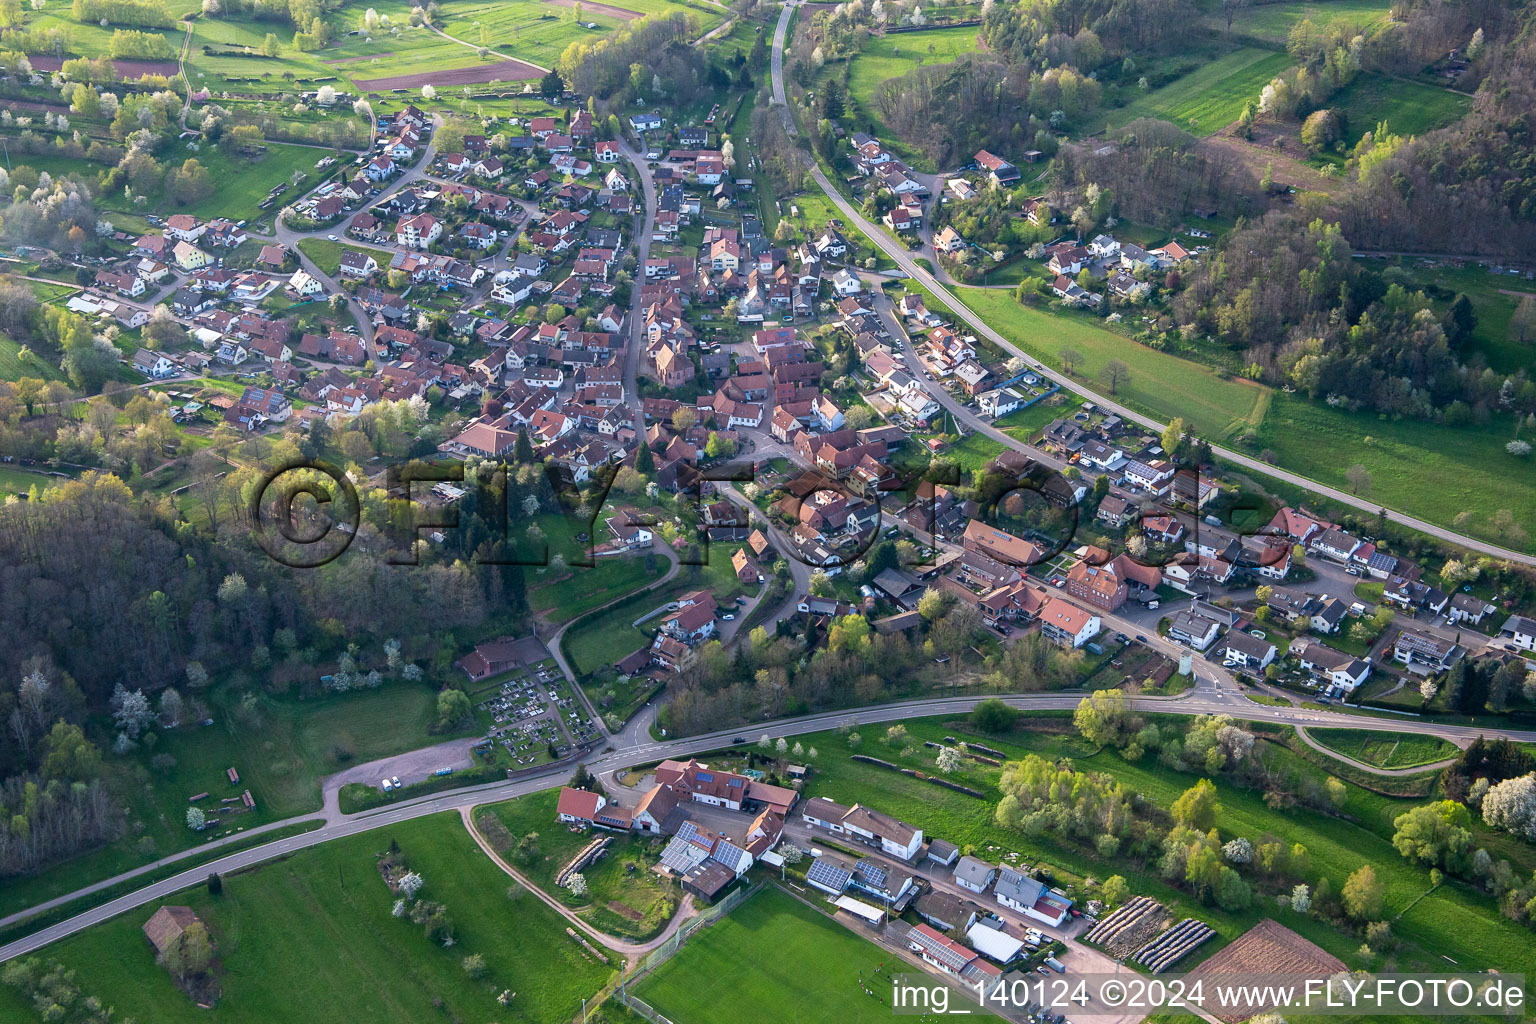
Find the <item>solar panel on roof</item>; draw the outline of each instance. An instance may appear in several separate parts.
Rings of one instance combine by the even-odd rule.
[[[696,777],[699,782],[708,782],[712,781],[713,777],[712,773],[704,772],[699,772]]]

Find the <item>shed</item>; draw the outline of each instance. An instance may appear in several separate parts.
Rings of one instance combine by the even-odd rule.
[[[183,906],[162,906],[143,926],[144,933],[156,950],[158,955],[162,955],[176,944],[188,927],[195,923],[199,923],[199,919],[190,907]]]
[[[878,924],[884,917],[883,911],[869,904],[845,895],[839,897],[834,903],[840,910],[845,910],[861,918],[870,924]]]

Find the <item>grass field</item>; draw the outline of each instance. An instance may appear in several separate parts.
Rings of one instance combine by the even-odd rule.
[[[1334,97],[1329,106],[1346,118],[1344,138],[1347,145],[1354,146],[1367,131],[1374,131],[1379,122],[1386,121],[1394,134],[1417,136],[1450,124],[1462,117],[1471,106],[1471,97],[1428,85],[1367,73],[1359,76]]]
[[[253,729],[239,725],[231,712],[215,700],[213,727],[188,726],[164,733],[152,753],[172,755],[176,763],[168,769],[151,768],[151,751],[108,757],[108,767],[127,808],[130,826],[124,839],[37,875],[9,883],[0,893],[0,916],[214,837],[230,827],[248,827],[320,809],[321,779],[348,766],[424,746],[446,738],[429,732],[435,713],[435,692],[426,684],[394,683],[375,690],[301,701],[263,697],[258,704],[260,721]],[[236,796],[249,787],[257,803],[251,814],[224,817],[218,831],[199,834],[187,830],[184,817],[190,795],[210,793],[203,804],[211,813],[221,797]],[[155,841],[147,855],[135,847],[141,834]],[[242,780],[231,786],[224,771],[235,766]]]
[[[62,482],[61,478],[17,468],[11,465],[2,465],[0,469],[0,501],[8,493],[26,494],[33,486],[45,490]]]
[[[1308,729],[1308,733],[1321,744],[1360,762],[1388,769],[1413,768],[1445,760],[1456,755],[1457,749],[1454,745],[1435,737],[1408,733],[1385,733],[1367,730],[1341,729]]]
[[[974,26],[950,29],[933,29],[870,37],[861,51],[851,59],[848,88],[848,110],[857,128],[867,129],[898,150],[920,170],[932,170],[931,164],[918,153],[906,151],[887,129],[876,107],[875,96],[882,82],[899,77],[920,66],[951,63],[967,53],[974,52],[978,45],[978,29]],[[829,65],[823,76],[840,75],[842,68]]]
[[[1065,405],[1053,404],[1048,400],[1043,400],[994,421],[994,426],[1019,440],[1028,442],[1039,436],[1044,427],[1070,410]]]
[[[554,884],[558,872],[594,837],[590,831],[573,832],[555,821],[559,790],[550,790],[478,809],[477,818],[488,813],[502,822],[514,838],[537,832],[540,857],[534,864],[519,867],[537,886],[576,911],[592,925],[605,933],[643,941],[660,931],[671,918],[682,896],[678,885],[649,870],[668,840],[631,835],[618,837],[603,856],[583,871],[589,889],[580,897]]]
[[[1320,28],[1336,21],[1348,21],[1360,27],[1376,26],[1387,19],[1391,6],[1383,0],[1329,0],[1321,3],[1278,3],[1240,8],[1233,22],[1233,32],[1284,45],[1293,25],[1304,18],[1309,19]],[[1225,24],[1221,14],[1215,14],[1212,19],[1224,30]]]
[[[1521,344],[1510,337],[1509,324],[1518,303],[1524,295],[1536,296],[1536,284],[1519,276],[1496,273],[1479,264],[1456,266],[1440,261],[1399,260],[1373,261],[1371,265],[1387,264],[1400,267],[1407,273],[1410,285],[1421,288],[1437,287],[1450,294],[1434,301],[1436,312],[1442,314],[1447,310],[1455,293],[1465,293],[1473,303],[1478,321],[1467,349],[1483,354],[1492,368],[1501,373],[1513,373],[1536,362],[1536,339]]]
[[[1502,917],[1491,898],[1461,883],[1447,883],[1431,892],[1427,872],[1404,861],[1390,844],[1393,818],[1421,801],[1390,798],[1350,785],[1339,817],[1300,808],[1271,810],[1259,793],[1215,779],[1223,811],[1217,822],[1223,839],[1243,835],[1256,843],[1270,834],[1307,846],[1312,862],[1311,881],[1327,875],[1336,891],[1359,863],[1373,863],[1385,888],[1387,913],[1403,946],[1396,955],[1400,970],[1434,969],[1446,955],[1463,965],[1529,972],[1536,963],[1536,950],[1524,928]],[[998,769],[971,764],[950,778],[988,794],[983,801],[869,764],[851,761],[848,738],[831,731],[800,738],[820,752],[807,794],[846,803],[863,802],[923,828],[927,835],[984,850],[995,860],[1002,850],[1018,851],[1024,863],[1046,862],[1069,893],[1083,895],[1079,880],[1119,872],[1135,892],[1155,896],[1179,916],[1186,913],[1209,922],[1224,939],[1231,939],[1264,916],[1273,917],[1356,966],[1359,935],[1346,935],[1315,919],[1278,909],[1266,896],[1248,911],[1229,915],[1165,884],[1156,872],[1156,853],[1147,861],[1124,855],[1105,862],[1084,845],[1062,841],[1049,832],[1036,836],[999,828],[993,820]],[[1132,764],[1113,751],[1098,751],[1076,735],[1018,731],[1005,738],[967,736],[962,722],[923,718],[905,723],[913,746],[951,736],[981,739],[1015,759],[1028,750],[1048,759],[1071,758],[1079,768],[1107,772],[1165,809],[1202,775],[1167,769],[1151,756]],[[884,725],[863,727],[860,752],[924,771],[933,771],[932,750],[907,756],[883,741]],[[1263,743],[1256,751],[1279,777],[1322,781],[1324,773],[1278,744]],[[1477,823],[1474,842],[1513,860],[1522,875],[1536,863],[1536,849],[1502,840]],[[1154,715],[1161,728],[1171,728],[1178,719]],[[1444,927],[1449,919],[1461,922],[1455,930]]]
[[[1263,86],[1292,63],[1287,55],[1257,48],[1241,48],[1209,63],[1195,71],[1148,93],[1110,114],[1109,123],[1116,128],[1143,116],[1169,121],[1197,136],[1211,135],[1237,119],[1246,103],[1256,102]]]
[[[453,2],[442,5],[443,17],[442,28],[448,34],[476,45],[482,45],[548,67],[553,66],[565,48],[573,42],[605,37],[622,23],[618,19],[595,10],[583,9],[578,23],[573,9],[557,7],[530,0],[499,0],[495,2]],[[584,28],[587,23],[598,25],[597,29]]]
[[[1464,510],[1472,515],[1465,532],[1511,545],[1516,539],[1499,536],[1488,524],[1498,510],[1509,509],[1529,537],[1536,537],[1536,504],[1529,467],[1503,448],[1515,431],[1509,417],[1495,417],[1488,426],[1457,428],[1413,420],[1391,421],[1369,413],[1351,413],[1293,395],[1277,393],[1257,435],[1257,447],[1275,451],[1279,466],[1346,490],[1345,472],[1352,464],[1364,465],[1372,475],[1372,484],[1363,497],[1447,526]]]
[[[1531,479],[1520,459],[1503,450],[1515,432],[1511,420],[1496,416],[1489,426],[1458,428],[1414,420],[1392,421],[1373,414],[1348,412],[1240,379],[1223,379],[1204,366],[1130,341],[1077,314],[1064,316],[1020,305],[1008,291],[959,288],[955,293],[990,325],[1047,365],[1060,369],[1059,349],[1069,345],[1085,357],[1076,370],[1078,378],[1099,390],[1098,373],[1109,359],[1120,359],[1130,368],[1131,381],[1119,389],[1118,400],[1165,420],[1177,415],[1215,444],[1230,444],[1246,432],[1253,431],[1253,451],[1273,450],[1279,466],[1330,485],[1346,488],[1345,471],[1358,462],[1373,474],[1372,487],[1361,496],[1447,526],[1462,511],[1471,511],[1470,532],[1494,541],[1516,542],[1493,532],[1488,523],[1499,509],[1510,509],[1529,537],[1536,537],[1536,506]],[[944,305],[928,295],[930,309]]]
[[[82,989],[115,1006],[119,1017],[166,1024],[212,1020],[240,1024],[302,1019],[313,1024],[351,1024],[356,1021],[492,1020],[544,1024],[579,1017],[582,997],[592,995],[611,973],[564,934],[564,922],[524,889],[506,896],[511,880],[482,854],[454,814],[425,818],[329,843],[226,880],[222,897],[214,899],[200,886],[165,902],[188,903],[209,926],[221,964],[222,997],[214,1011],[201,1010],[173,987],[168,974],[155,966],[140,928],[160,904],[145,906],[49,947],[44,954],[74,969]],[[444,949],[429,941],[420,927],[390,916],[393,899],[374,864],[392,841],[398,842],[407,864],[425,878],[423,897],[443,902],[454,922],[454,946]],[[39,1019],[12,989],[0,989],[0,1019],[19,1022]],[[483,955],[488,971],[482,980],[470,980],[460,963],[470,953]],[[508,1007],[496,1006],[496,995],[506,989],[517,994]]]
[[[585,675],[605,666],[610,665],[649,643],[659,623],[659,616],[635,628],[632,622],[649,611],[666,603],[682,591],[675,588],[662,588],[626,599],[578,624],[565,636],[566,654],[577,674]]]
[[[1121,387],[1117,398],[1126,404],[1139,405],[1166,415],[1177,415],[1213,441],[1228,440],[1262,422],[1270,393],[1269,388],[1246,381],[1222,379],[1203,365],[1142,346],[1098,325],[1097,321],[1078,315],[1064,316],[1020,305],[1009,291],[961,287],[954,292],[989,324],[1049,366],[1060,369],[1059,350],[1069,346],[1085,356],[1076,368],[1076,375],[1096,387],[1099,372],[1110,359],[1119,359],[1130,367],[1130,384]]]
[[[59,368],[34,355],[24,360],[21,357],[22,344],[9,337],[0,336],[0,380],[16,381],[23,377],[29,377],[46,380],[61,380],[64,376]]]
[[[637,987],[638,995],[662,1015],[681,1024],[729,1021],[754,1024],[771,1020],[796,1024],[883,1022],[891,1020],[888,985],[873,973],[880,963],[891,963],[894,956],[771,885],[753,895],[722,920],[697,933],[680,952]],[[861,976],[881,998],[867,996],[858,982]]]
[[[319,269],[328,275],[333,276],[338,275],[341,259],[344,253],[364,253],[373,256],[386,270],[388,266],[388,254],[364,247],[335,242],[319,237],[307,237],[299,240],[298,247]]]
[[[579,623],[566,636],[565,649],[574,669],[584,675],[619,660],[648,643],[659,625],[660,615],[637,627],[631,624],[643,614],[692,590],[708,589],[722,609],[745,589],[735,575],[730,563],[730,555],[736,548],[731,544],[714,544],[709,547],[706,566],[682,566],[677,577],[665,587],[635,595]]]

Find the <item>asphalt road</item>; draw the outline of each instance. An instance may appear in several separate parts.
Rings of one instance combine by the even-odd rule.
[[[913,259],[907,248],[890,238],[841,195],[814,161],[808,168],[813,179],[848,222],[857,227],[907,275],[944,301],[959,320],[1006,352],[1021,357],[1036,372],[1125,419],[1139,424],[1158,434],[1167,425],[1131,409],[1084,386],[1073,378],[1046,367],[999,333],[955,297],[949,289]],[[1290,471],[1265,463],[1233,450],[1211,446],[1217,456],[1250,471],[1298,486],[1373,515],[1383,510],[1391,520],[1428,535],[1484,554],[1536,567],[1536,556],[1489,544],[1401,512],[1384,507]],[[783,84],[783,51],[793,5],[783,7],[773,40],[771,65],[773,102],[780,106],[791,134],[795,134]]]
[[[329,841],[433,814],[524,795],[561,785],[572,771],[568,766],[535,775],[425,797],[346,817],[331,807],[322,814],[326,824],[317,830],[232,854],[184,871],[0,947],[0,962],[29,953],[124,912],[160,900],[185,887],[203,882],[211,871],[226,874]],[[780,738],[829,729],[967,712],[988,696],[927,699],[832,712],[800,718],[757,723],[681,740],[654,740],[648,733],[655,709],[646,709],[587,766],[595,773],[671,757],[683,757],[730,743],[734,736]],[[1250,703],[1240,694],[1202,679],[1200,686],[1177,698],[1133,698],[1132,707],[1145,714],[1223,714],[1242,720],[1387,731],[1402,731],[1403,721],[1319,710],[1274,707]],[[1486,730],[1414,720],[1414,731],[1462,744],[1479,735],[1506,737],[1521,742],[1536,742],[1536,732]],[[1009,705],[1026,710],[1072,710],[1082,694],[1025,695],[1000,697]],[[144,872],[142,868],[0,920],[0,927]],[[271,829],[317,818],[314,814],[268,825]],[[195,848],[182,856],[203,852]]]

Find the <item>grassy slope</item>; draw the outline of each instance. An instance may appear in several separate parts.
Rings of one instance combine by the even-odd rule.
[[[198,1021],[263,1023],[301,1018],[312,1023],[449,1019],[545,1024],[579,1015],[581,997],[595,992],[611,971],[585,957],[564,933],[564,922],[525,891],[514,901],[503,895],[511,881],[480,852],[454,815],[440,815],[330,843],[226,881],[224,897],[213,901],[201,887],[177,895],[209,923],[222,963],[222,998],[214,1011],[198,1010],[154,964],[139,928],[159,904],[143,907],[50,947],[46,952],[75,970],[82,989],[116,1006],[119,1015],[164,1024]],[[390,916],[393,897],[375,869],[375,858],[397,840],[409,865],[427,880],[423,896],[445,903],[455,924],[456,945],[447,950],[432,945],[417,926]],[[38,1019],[8,989],[0,991],[0,1019],[20,1022]],[[467,979],[460,961],[472,952],[484,955],[489,972],[482,982]],[[502,1010],[493,999],[504,988],[517,993],[510,1007]]]
[[[63,379],[64,375],[58,368],[35,356],[25,361],[20,358],[21,344],[8,337],[0,337],[0,380],[15,381],[23,377],[29,377],[47,380]]]
[[[1304,18],[1309,18],[1319,28],[1337,20],[1348,20],[1357,25],[1366,26],[1376,24],[1386,20],[1390,6],[1383,0],[1329,0],[1325,3],[1278,3],[1247,7],[1239,11],[1233,22],[1233,32],[1284,45],[1292,25]],[[1224,29],[1224,21],[1219,13],[1211,16]]]
[[[1471,98],[1442,88],[1371,74],[1363,74],[1333,97],[1330,106],[1346,117],[1345,142],[1351,146],[1356,145],[1366,131],[1374,131],[1379,122],[1386,121],[1394,134],[1419,135],[1447,125],[1461,118],[1471,106]]]
[[[589,832],[572,832],[555,822],[558,790],[551,790],[489,806],[487,810],[503,822],[514,837],[538,832],[541,860],[522,870],[543,890],[579,912],[584,919],[606,933],[644,940],[662,930],[682,896],[677,885],[649,870],[666,844],[666,839],[648,839],[632,835],[617,838],[603,857],[583,871],[589,889],[580,898],[554,884],[555,876],[594,836]],[[646,916],[640,920],[614,909],[615,904]]]
[[[223,707],[214,708],[215,726],[187,727],[164,734],[152,753],[170,753],[177,761],[167,772],[149,768],[150,751],[108,758],[113,777],[121,782],[130,823],[143,823],[115,843],[27,879],[9,882],[0,893],[0,916],[197,843],[200,837],[186,829],[184,819],[189,797],[206,791],[211,796],[200,804],[208,811],[222,799],[250,789],[258,805],[255,813],[223,819],[223,825],[248,827],[320,809],[320,779],[349,765],[428,745],[444,738],[428,732],[435,715],[435,696],[430,686],[395,683],[376,690],[301,702],[262,699],[260,724],[255,730],[242,728]],[[134,848],[140,833],[154,838],[157,847],[150,858]],[[228,767],[236,767],[242,782],[232,786],[224,773]]]
[[[1111,114],[1109,124],[1118,126],[1144,116],[1170,121],[1197,136],[1210,135],[1236,120],[1247,102],[1256,101],[1263,86],[1292,63],[1288,56],[1256,48],[1241,48],[1207,64],[1199,69],[1143,96]]]
[[[1321,744],[1356,760],[1379,767],[1393,769],[1415,767],[1443,760],[1456,755],[1456,748],[1451,744],[1433,737],[1406,733],[1384,733],[1365,730],[1339,729],[1309,729],[1308,733]]]
[[[848,91],[850,112],[857,127],[869,130],[907,157],[920,170],[933,170],[930,163],[915,151],[910,151],[891,135],[880,116],[875,103],[876,92],[883,82],[904,75],[918,66],[951,63],[963,55],[977,49],[978,30],[974,26],[958,29],[933,29],[871,38],[860,53],[852,58]],[[834,72],[840,75],[842,70],[839,65]],[[828,76],[834,73],[829,64]]]
[[[1496,418],[1491,426],[1460,429],[1408,420],[1394,422],[1369,414],[1356,414],[1240,380],[1220,378],[1200,364],[1150,349],[1120,336],[1082,315],[1057,315],[1019,305],[1007,291],[960,288],[956,293],[992,326],[1046,364],[1059,369],[1058,350],[1067,345],[1086,356],[1077,369],[1077,377],[1098,388],[1098,372],[1110,358],[1129,365],[1132,379],[1116,396],[1125,403],[1165,420],[1176,415],[1213,442],[1227,445],[1248,429],[1256,430],[1257,450],[1274,450],[1280,466],[1336,487],[1346,487],[1345,470],[1355,463],[1363,464],[1374,476],[1367,498],[1448,526],[1463,509],[1473,511],[1472,529],[1477,533],[1497,510],[1509,508],[1527,532],[1536,536],[1536,503],[1532,502],[1530,480],[1519,459],[1503,451],[1514,426]]]
[[[1060,842],[1050,835],[1032,837],[998,828],[992,821],[997,770],[974,766],[955,778],[990,794],[985,802],[848,759],[847,739],[833,732],[801,738],[820,753],[809,792],[845,803],[863,801],[924,828],[930,836],[978,846],[984,856],[999,860],[1005,851],[1019,851],[1024,862],[1043,860],[1054,868],[1059,882],[1116,872],[1130,880],[1132,891],[1156,896],[1176,910],[1206,919],[1224,938],[1231,939],[1262,917],[1272,916],[1355,965],[1359,936],[1341,934],[1323,923],[1278,909],[1265,897],[1251,910],[1234,916],[1196,902],[1156,877],[1154,868],[1122,856],[1109,864],[1079,845]],[[1385,887],[1388,917],[1400,913],[1429,888],[1427,872],[1406,863],[1390,845],[1393,818],[1419,802],[1387,798],[1350,785],[1343,818],[1324,817],[1307,810],[1270,810],[1259,794],[1215,780],[1224,810],[1218,821],[1224,838],[1242,835],[1256,842],[1269,833],[1309,848],[1316,875],[1327,874],[1336,891],[1362,861],[1373,863]],[[1398,957],[1404,971],[1443,963],[1442,954],[1451,956],[1467,969],[1528,970],[1534,961],[1529,932],[1502,917],[1490,899],[1454,882],[1443,886],[1415,904],[1393,928],[1405,944]],[[1201,776],[1166,769],[1151,758],[1130,764],[1114,752],[1095,752],[1077,737],[1018,732],[1005,743],[989,737],[983,741],[1018,758],[1026,749],[1048,758],[1071,757],[1080,767],[1108,772],[1165,808]],[[881,741],[883,726],[863,729],[863,752],[907,766],[933,771],[931,750],[909,759]],[[1322,773],[1285,750],[1266,744],[1264,754],[1280,772],[1322,779]],[[954,723],[931,719],[907,723],[913,742],[961,735]],[[1453,919],[1467,923],[1450,934],[1443,922]],[[1525,846],[1514,854],[1529,862],[1536,854]]]

